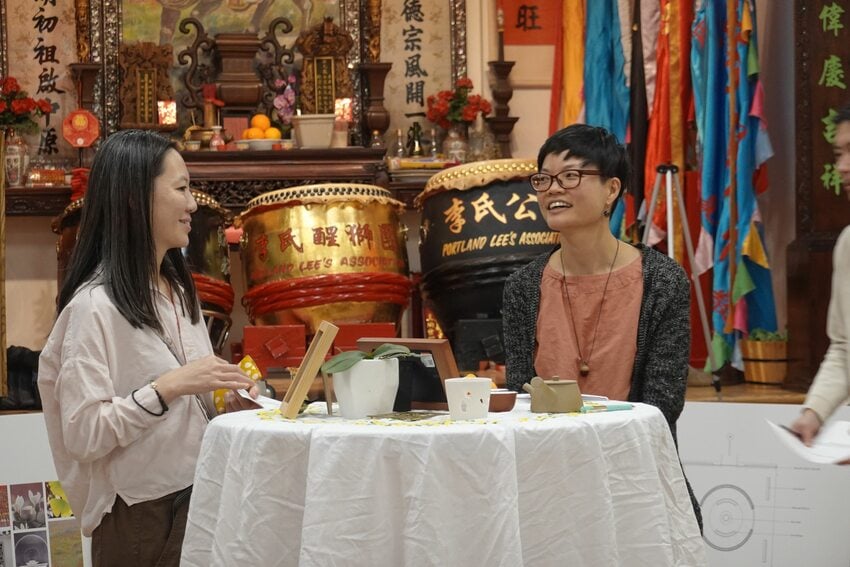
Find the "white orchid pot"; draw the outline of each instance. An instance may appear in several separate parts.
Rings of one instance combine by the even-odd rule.
[[[365,359],[358,362],[347,371],[333,373],[333,386],[340,413],[345,419],[360,419],[368,416],[392,412],[399,384],[399,367],[397,358],[378,360]]]

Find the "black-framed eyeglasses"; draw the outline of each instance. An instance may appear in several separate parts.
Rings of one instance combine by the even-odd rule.
[[[571,189],[577,187],[581,182],[583,176],[592,175],[601,175],[600,170],[568,169],[553,175],[545,173],[537,173],[530,176],[529,181],[533,189],[537,192],[544,192],[550,189],[554,178],[563,189]]]

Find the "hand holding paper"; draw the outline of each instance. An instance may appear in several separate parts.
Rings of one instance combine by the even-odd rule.
[[[767,421],[770,427],[781,441],[797,455],[810,462],[822,464],[850,464],[850,422],[844,421],[836,421],[825,425],[814,439],[811,446],[806,446],[798,435],[786,427]]]
[[[266,396],[259,395],[255,398],[252,398],[248,392],[243,389],[235,390],[235,394],[247,401],[249,405],[253,404],[253,407],[249,407],[245,409],[255,409],[276,410],[280,408],[280,401]]]

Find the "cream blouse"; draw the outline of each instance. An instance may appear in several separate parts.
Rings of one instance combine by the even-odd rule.
[[[167,412],[158,417],[146,412],[138,403],[156,414],[162,410],[156,394],[147,384],[181,364],[162,338],[150,328],[135,329],[117,310],[102,285],[94,283],[83,286],[58,317],[40,357],[38,382],[50,444],[57,472],[75,515],[81,519],[82,532],[88,537],[111,509],[117,494],[129,505],[158,498],[191,485],[209,408],[213,407],[211,397],[205,396],[206,409],[198,396],[182,396],[172,401]],[[188,313],[183,314],[178,302],[176,312],[167,296],[157,293],[155,302],[167,339],[173,341],[177,352],[185,351],[187,362],[213,353],[203,320],[193,325]],[[130,397],[134,389],[137,403]]]

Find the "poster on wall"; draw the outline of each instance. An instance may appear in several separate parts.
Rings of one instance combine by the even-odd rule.
[[[48,2],[29,0],[4,0],[5,7],[6,57],[8,76],[16,79],[22,89],[36,99],[46,99],[52,104],[52,112],[48,120],[39,118],[39,131],[25,136],[33,154],[37,153],[44,159],[67,159],[74,156],[74,149],[60,137],[61,117],[65,111],[76,107],[75,88],[67,65],[76,62],[76,38],[73,0],[52,0]]]
[[[83,564],[83,547],[79,521],[73,514],[59,482],[49,481],[18,484],[0,485],[0,567],[75,567]]]
[[[390,129],[386,134],[388,147],[396,140],[396,130],[401,129],[404,136],[415,120],[427,131],[435,126],[425,119],[427,97],[454,87],[453,68],[456,64],[455,49],[460,49],[452,35],[452,19],[458,1],[422,2],[414,0],[383,0],[381,23],[381,60],[392,64],[385,83],[385,106],[390,115]],[[465,69],[457,69],[461,74],[465,74]]]

